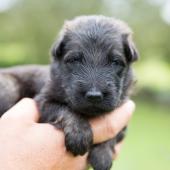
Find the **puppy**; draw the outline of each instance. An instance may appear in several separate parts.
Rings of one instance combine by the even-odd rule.
[[[48,66],[24,66],[7,69],[0,69],[0,116],[19,100],[24,97],[31,97],[36,99],[41,115],[40,122],[45,122],[53,124],[57,128],[62,129],[65,135],[65,143],[67,150],[72,152],[75,155],[82,155],[89,151],[89,162],[95,170],[110,170],[112,163],[112,156],[115,144],[121,141],[125,134],[125,127],[115,138],[100,144],[93,145],[93,135],[88,119],[102,115],[113,110],[123,103],[129,95],[128,93],[133,83],[133,77],[131,64],[138,59],[138,54],[132,39],[132,33],[129,27],[121,21],[112,18],[101,16],[82,16],[66,22],[60,34],[59,38],[54,44],[52,48],[52,63],[49,71]]]
[[[61,128],[65,135],[65,143],[67,150],[71,152],[75,155],[82,155],[89,151],[89,162],[95,170],[110,170],[112,163],[112,156],[115,144],[124,138],[124,129],[116,138],[97,145],[93,145],[93,134],[88,119],[105,114],[115,109],[127,99],[129,90],[133,82],[133,76],[131,66],[132,63],[137,60],[138,54],[132,39],[132,34],[130,28],[122,21],[107,17],[101,16],[81,16],[65,23],[58,40],[54,44],[52,48],[52,61],[50,73],[50,80],[46,83],[44,87],[36,98],[41,115],[40,122],[45,122],[53,124],[57,128]]]

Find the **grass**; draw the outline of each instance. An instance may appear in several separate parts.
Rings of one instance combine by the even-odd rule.
[[[117,161],[114,162],[113,170],[153,170],[151,169],[158,170],[169,170],[170,168],[169,163],[170,165],[170,112],[168,108],[153,103],[149,103],[146,101],[140,102],[135,103],[137,104],[136,112],[131,122],[129,127],[129,131],[120,155]]]

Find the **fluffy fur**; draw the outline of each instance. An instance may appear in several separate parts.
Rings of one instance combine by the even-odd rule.
[[[4,96],[12,96],[13,100],[5,102],[6,103],[1,102],[0,109],[0,113],[3,113],[1,108],[8,108],[18,100],[24,96],[33,97],[38,93],[40,93],[35,97],[41,114],[40,122],[45,122],[53,124],[57,128],[62,129],[65,135],[65,143],[67,150],[71,152],[75,155],[82,155],[89,151],[89,162],[95,170],[110,170],[112,163],[112,156],[115,144],[121,141],[125,134],[125,127],[115,138],[100,144],[93,145],[93,135],[88,119],[102,115],[116,108],[127,99],[129,90],[133,82],[133,76],[131,66],[132,63],[137,60],[138,54],[132,39],[132,33],[129,27],[122,21],[107,17],[101,16],[81,16],[65,23],[57,41],[54,44],[52,48],[52,63],[50,69],[50,76],[48,76],[48,68],[37,67],[25,69],[29,71],[19,71],[15,68],[16,71],[6,71],[10,81],[15,93],[6,92],[0,95],[0,100],[3,101]]]
[[[39,93],[46,82],[48,81],[49,77],[49,66],[31,65],[27,66],[18,66],[4,69],[0,68],[0,116],[11,107],[21,99],[24,97],[28,97],[33,98]]]
[[[88,122],[88,118],[99,116],[117,108],[127,98],[129,90],[133,81],[133,77],[131,67],[131,63],[137,60],[137,52],[131,37],[131,31],[126,24],[118,20],[112,18],[101,16],[83,16],[66,22],[61,32],[58,40],[54,44],[52,48],[52,60],[50,81],[45,87],[40,95],[36,97],[40,110],[42,114],[40,122],[49,122],[58,128],[60,128],[64,131],[66,148],[75,155],[82,155],[89,151],[89,162],[95,170],[110,170],[112,163],[112,154],[114,151],[114,145],[122,139],[125,132],[125,128],[116,138],[97,145],[92,145],[93,141],[93,137],[91,128]]]

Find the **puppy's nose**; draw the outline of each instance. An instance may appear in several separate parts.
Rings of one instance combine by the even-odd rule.
[[[103,97],[102,93],[100,91],[92,90],[90,91],[88,91],[85,96],[86,99],[90,102],[101,102],[103,98]]]

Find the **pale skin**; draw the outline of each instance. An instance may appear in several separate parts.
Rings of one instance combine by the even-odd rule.
[[[38,123],[39,115],[35,101],[27,98],[22,100],[11,109],[4,114],[0,119],[0,169],[9,170],[83,170],[87,169],[87,155],[74,157],[71,153],[67,152],[64,143],[64,134],[59,130],[55,129],[52,125],[43,123]],[[132,101],[128,101],[116,110],[104,116],[90,120],[90,123],[94,134],[93,138],[95,143],[99,143],[107,140],[116,136],[116,135],[123,127],[127,125],[131,117],[135,107],[134,103]],[[116,145],[116,154],[112,156],[114,159],[119,152],[121,144]]]

